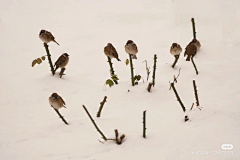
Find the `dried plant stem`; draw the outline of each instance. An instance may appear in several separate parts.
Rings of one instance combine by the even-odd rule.
[[[149,93],[151,90],[152,85],[151,81],[148,85],[147,90]]]
[[[185,112],[186,109],[183,104],[175,88],[174,83],[175,82],[171,83],[171,88],[173,88],[173,90],[176,96],[177,100],[177,102],[178,100],[180,104],[184,112]]]
[[[111,60],[110,56],[109,58],[108,56],[108,61],[110,66],[110,70],[111,76],[114,75],[115,75],[113,67]],[[113,80],[115,84],[117,84],[119,83],[115,80]]]
[[[150,69],[149,71],[150,67],[148,69],[147,62],[146,60],[145,60],[141,63],[146,62],[146,66],[147,76],[147,80],[148,82],[150,71],[151,73]]]
[[[144,111],[143,114],[143,137],[146,138],[146,111]]]
[[[54,76],[55,72],[52,62],[51,57],[48,47],[48,46],[45,42],[44,45],[44,46],[47,53],[48,61],[50,65],[51,71]]]
[[[193,103],[191,108],[190,111],[191,111],[194,105],[194,103]]]
[[[53,108],[62,120],[66,125],[69,125],[67,122],[57,109]]]
[[[191,56],[191,60],[194,67],[197,75],[198,75],[198,71],[192,57]]]
[[[101,135],[104,140],[107,141],[107,138],[105,136],[98,127],[93,119],[88,111],[84,105],[83,106],[83,107],[89,117],[96,129]]]
[[[153,77],[152,81],[152,85],[155,86],[155,79],[156,67],[157,55],[155,53],[154,58],[154,63],[153,70],[153,74],[152,79]]]
[[[196,105],[199,106],[199,101],[198,97],[197,88],[195,80],[193,80],[193,84],[194,90],[196,101]]]
[[[194,39],[196,39],[196,35],[195,24],[194,18],[191,19],[192,22],[193,34]]]
[[[118,131],[119,130],[115,129],[115,140],[118,145],[122,144],[122,142],[125,137],[124,133],[119,139],[118,137],[119,133],[118,135]]]
[[[130,64],[131,72],[131,76],[132,86],[134,86],[134,73],[133,69],[135,68],[133,68],[132,57],[130,53],[129,55]]]
[[[101,116],[101,112],[106,101],[107,97],[106,95],[103,100],[100,104],[100,107],[98,113],[97,112],[97,117],[100,117]]]
[[[179,57],[179,56],[180,55],[175,55],[174,58],[175,56],[175,60],[172,66],[173,69],[178,61]]]

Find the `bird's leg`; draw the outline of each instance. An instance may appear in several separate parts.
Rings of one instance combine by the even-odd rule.
[[[65,75],[64,72],[66,69],[64,68],[62,68],[60,73],[60,77],[61,79],[62,75]]]

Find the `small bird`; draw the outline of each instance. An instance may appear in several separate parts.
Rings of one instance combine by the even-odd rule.
[[[62,98],[61,96],[56,93],[51,93],[53,94],[49,97],[49,102],[50,104],[54,109],[58,110],[63,107],[66,108],[65,106],[65,102]]]
[[[179,58],[180,54],[182,51],[182,49],[180,45],[176,43],[172,43],[172,45],[170,49],[170,53],[176,58]]]
[[[66,53],[63,54],[59,57],[55,63],[54,68],[55,66],[55,70],[54,70],[55,72],[58,68],[62,68],[62,69],[66,67],[69,61],[69,55]]]
[[[107,46],[104,47],[104,51],[105,55],[111,58],[115,58],[119,61],[121,61],[118,56],[118,54],[114,46],[110,43],[108,43]]]
[[[48,43],[52,41],[59,45],[55,40],[55,38],[52,34],[51,32],[45,30],[41,30],[39,34],[39,38],[45,43],[47,44]]]
[[[192,39],[192,41],[188,43],[190,44],[186,45],[188,46],[192,44],[194,44],[197,48],[197,50],[199,50],[201,46],[200,42],[196,39]]]
[[[125,51],[129,54],[131,54],[133,59],[137,59],[136,54],[138,53],[138,49],[136,44],[131,40],[128,40],[125,46]]]
[[[197,48],[196,45],[192,44],[191,44],[187,46],[185,51],[184,56],[187,55],[186,61],[190,61],[190,57],[191,58],[195,56],[197,52]]]

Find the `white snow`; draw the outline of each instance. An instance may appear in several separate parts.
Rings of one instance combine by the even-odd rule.
[[[104,160],[108,159],[121,160],[228,160],[238,160],[240,156],[240,101],[239,69],[240,55],[240,1],[233,0],[225,1],[214,0],[210,1],[174,0],[169,1],[159,0],[124,0],[120,1],[94,0],[43,0],[39,1],[25,0],[0,0],[0,7],[0,84],[1,88],[0,97],[0,159],[7,160],[54,160]],[[60,79],[58,73],[52,77],[47,60],[32,68],[30,64],[33,60],[46,54],[42,43],[38,36],[41,29],[45,29],[52,32],[60,46],[50,42],[50,51],[54,62],[62,53],[69,52],[70,60],[64,77]],[[184,48],[192,38],[191,17],[195,18],[197,34],[202,46],[195,59],[200,75],[196,75],[191,62],[186,62],[182,53],[175,69],[170,68],[175,58],[169,53],[170,45],[174,42],[178,43]],[[135,74],[141,74],[145,81],[136,86],[131,86],[129,66],[125,66],[125,61],[128,57],[124,50],[124,46],[128,39],[134,40],[139,48],[138,59],[134,61]],[[108,43],[112,43],[118,51],[121,62],[113,60],[115,70],[120,80],[118,85],[103,90],[104,83],[109,77],[109,65],[103,52],[104,46]],[[120,134],[126,134],[123,144],[119,146],[112,141],[104,142],[94,127],[83,109],[82,104],[86,106],[100,128],[109,139],[114,137],[114,129],[118,129]],[[54,92],[60,94],[66,102],[67,109],[60,110],[70,125],[65,125],[51,107],[48,102],[48,97]],[[158,57],[156,79],[156,84],[151,93],[147,92],[146,72],[144,60],[147,60],[152,72],[153,58],[156,53]],[[175,86],[187,110],[190,122],[183,122],[184,114],[172,90],[169,90],[169,81],[173,81],[173,75],[177,75],[180,67],[182,72]],[[230,144],[234,146],[232,155],[193,155],[193,151],[222,151],[221,144]],[[199,96],[201,111],[195,107],[190,113],[191,104],[195,101],[192,79],[196,80]],[[142,138],[142,118],[144,110],[147,110],[147,139]],[[108,97],[100,118],[95,117],[104,95]]]

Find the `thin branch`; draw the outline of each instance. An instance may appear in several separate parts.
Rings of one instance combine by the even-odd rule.
[[[197,75],[198,75],[198,71],[196,66],[193,60],[193,57],[191,57],[191,60],[194,67]]]
[[[196,105],[199,106],[199,101],[198,97],[197,88],[195,80],[193,80],[193,84],[195,97],[196,101]]]
[[[132,86],[136,85],[134,83],[134,73],[133,68],[134,70],[133,65],[131,54],[129,54],[130,66],[131,72],[131,76]]]
[[[51,71],[54,76],[55,72],[52,62],[51,57],[51,55],[49,51],[48,46],[45,42],[44,45],[44,46],[47,53],[48,61],[50,65]]]
[[[143,114],[143,137],[146,138],[146,111],[144,111]]]
[[[175,57],[175,60],[172,66],[173,69],[178,61],[179,57],[179,56],[180,55],[173,56]]]
[[[94,120],[93,119],[88,111],[84,105],[83,106],[83,107],[89,117],[96,129],[102,136],[105,141],[107,141],[107,138],[105,136],[98,127]]]
[[[108,61],[110,66],[110,70],[111,76],[114,75],[115,75],[112,62],[111,63],[111,58],[107,56],[108,57]],[[116,83],[114,84],[118,84],[119,83],[115,80],[112,80]]]
[[[191,111],[194,105],[194,103],[193,103],[191,108],[190,111]]]
[[[97,113],[97,117],[100,117],[101,116],[101,112],[106,101],[107,97],[106,95],[103,100],[100,104],[100,107],[98,112]]]
[[[66,125],[69,125],[67,122],[57,109],[53,108],[55,111]]]
[[[152,85],[155,86],[155,79],[156,67],[157,55],[155,53],[154,58],[154,63],[153,70],[153,74],[152,79],[153,77],[152,81]]]
[[[192,22],[193,34],[194,39],[196,39],[196,35],[195,24],[194,18],[191,19]]]
[[[180,104],[184,112],[185,112],[186,109],[181,100],[175,88],[174,83],[171,83],[171,88],[173,88],[173,90],[177,99],[177,100]]]

